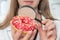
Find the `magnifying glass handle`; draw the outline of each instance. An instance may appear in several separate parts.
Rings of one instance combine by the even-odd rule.
[[[34,19],[42,24],[41,20],[40,20],[36,18]],[[44,23],[43,25],[45,25]]]
[[[41,23],[42,23],[41,20],[40,20],[36,18],[35,19],[35,20]]]
[[[34,19],[42,24],[42,21],[36,18]],[[43,25],[45,25],[44,23]]]

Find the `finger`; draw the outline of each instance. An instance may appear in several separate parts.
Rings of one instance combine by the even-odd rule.
[[[52,20],[50,20],[45,24],[44,30],[49,30],[49,28],[51,28],[51,27],[54,28],[55,25],[53,25],[54,23]],[[53,27],[52,27],[53,26]]]
[[[29,40],[32,35],[32,31],[29,31],[23,39],[24,40]]]
[[[41,23],[37,23],[37,28],[39,32],[40,37],[41,36],[44,36],[45,35],[45,31],[43,30],[42,25]]]
[[[48,19],[45,20],[44,21],[43,19],[42,24],[45,24],[50,20]]]
[[[56,29],[56,28],[55,24],[53,24],[48,27],[48,31],[50,31]]]
[[[20,37],[22,33],[22,30],[18,30],[14,36],[14,40],[18,40]]]
[[[12,24],[11,30],[12,36],[14,36],[16,32],[16,30],[15,30],[13,25]]]
[[[38,22],[37,23],[37,27],[38,31],[42,31],[42,24]]]
[[[34,30],[34,31],[31,38],[30,39],[30,40],[34,40],[37,30]]]
[[[49,25],[54,24],[54,21],[50,20],[46,23],[46,26],[51,26]]]
[[[41,23],[36,23],[38,24],[37,27],[39,28],[37,28],[39,32],[39,33],[41,40],[42,38],[46,39],[46,32],[43,30],[42,25]],[[43,22],[44,24],[47,23],[47,19],[46,22]]]
[[[44,26],[46,26],[46,23],[50,20],[48,19],[45,20],[44,21],[43,19],[42,24],[44,24]],[[46,31],[47,29],[47,27],[42,27],[45,29],[42,30]]]
[[[47,32],[47,36],[48,38],[54,36],[52,37],[56,37],[56,31],[54,30]]]
[[[51,37],[53,33],[53,31],[49,31],[51,32],[47,32],[47,37]]]
[[[14,28],[15,27],[12,23],[12,21],[10,21],[11,29],[13,35],[16,31]]]

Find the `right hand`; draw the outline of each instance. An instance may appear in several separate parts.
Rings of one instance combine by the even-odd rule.
[[[12,28],[12,34],[13,40],[34,40],[36,34],[36,30],[34,31],[28,31],[28,33],[22,38],[20,38],[23,31],[24,30],[20,30],[16,31]]]

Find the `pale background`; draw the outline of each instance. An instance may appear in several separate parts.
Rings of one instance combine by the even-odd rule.
[[[4,18],[5,18],[5,17],[9,10],[10,4],[10,0],[0,0],[0,22],[3,22],[1,21],[5,19],[1,19]],[[4,15],[5,16],[3,16],[3,15]]]
[[[53,16],[56,18],[60,19],[60,0],[49,0],[50,5],[50,9]]]

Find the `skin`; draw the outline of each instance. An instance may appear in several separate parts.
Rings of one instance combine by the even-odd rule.
[[[16,31],[12,29],[12,34],[13,40],[34,40],[35,34],[36,34],[36,30],[32,31],[28,31],[28,32],[22,39],[21,36],[23,35],[21,35],[23,31],[24,30],[20,30]]]
[[[49,19],[45,19],[47,20],[43,20],[42,23],[41,25],[41,23],[37,22],[36,22],[38,27],[39,28],[37,28],[40,35],[40,40],[56,40],[57,37],[56,32],[56,27],[54,21]],[[33,32],[31,31],[29,31],[25,37],[21,39],[20,38],[23,31],[24,30],[16,31],[16,32],[12,29],[13,40],[33,40],[35,36],[36,32],[36,29],[34,32],[34,35],[32,35]],[[29,0],[34,2],[31,4],[32,3],[27,3],[23,2],[26,0],[18,0],[18,2],[20,6],[27,5],[31,6],[35,8],[37,10],[38,5],[40,0]],[[42,24],[45,24],[44,26],[45,26],[43,30],[42,28]],[[39,16],[38,19],[40,18],[41,19]],[[18,37],[18,35],[19,35],[19,36]]]
[[[29,1],[33,1],[33,3],[29,3],[23,2],[26,0],[18,0],[18,2],[20,6],[27,5],[31,6],[35,8],[37,8],[40,0],[27,0]]]
[[[40,36],[40,40],[56,40],[57,36],[56,31],[56,27],[54,21],[50,20],[51,19],[47,19],[45,20],[44,21],[43,19],[42,24],[46,24],[45,25],[44,29],[42,29],[42,26],[39,22],[38,25],[38,29]]]

